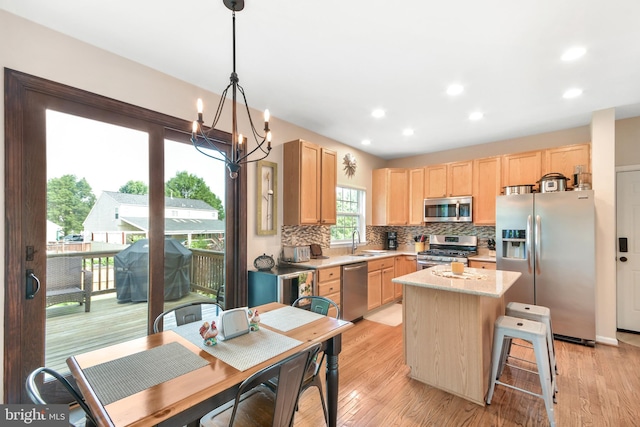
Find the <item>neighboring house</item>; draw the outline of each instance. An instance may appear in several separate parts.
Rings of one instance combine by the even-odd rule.
[[[46,236],[47,242],[56,242],[63,237],[63,231],[62,227],[55,223],[47,219],[47,223]]]
[[[85,236],[89,237],[91,241],[119,244],[131,243],[130,236],[134,235],[148,237],[149,223],[149,210],[148,195],[140,195],[103,191],[83,223]],[[183,240],[191,240],[193,235],[198,238],[215,237],[223,237],[225,230],[225,222],[218,219],[218,211],[205,202],[199,200],[165,197],[165,236]]]

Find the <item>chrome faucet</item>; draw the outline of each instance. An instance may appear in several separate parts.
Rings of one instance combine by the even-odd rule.
[[[357,243],[359,243],[361,243],[360,238],[360,234],[358,230],[356,229],[355,228],[352,234],[352,254],[355,254],[356,249],[357,249]],[[356,234],[358,235],[358,240],[356,244],[356,242],[355,238]]]

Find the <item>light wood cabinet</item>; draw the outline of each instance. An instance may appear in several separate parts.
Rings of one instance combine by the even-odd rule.
[[[377,169],[372,171],[372,225],[408,225],[409,211],[408,187],[408,173],[406,169],[392,168],[387,168],[383,169]]]
[[[425,167],[425,197],[429,198],[446,197],[467,196],[472,194],[472,179],[473,161],[460,162],[429,166]]]
[[[532,185],[536,185],[537,181],[542,177],[543,155],[543,151],[534,151],[529,152],[506,155],[502,157],[502,186]]]
[[[474,268],[492,270],[496,270],[496,264],[495,262],[483,261],[479,261],[469,260],[469,266],[470,268]]]
[[[283,225],[330,225],[336,223],[336,200],[335,191],[337,180],[337,155],[334,151],[328,150],[310,142],[300,140],[296,140],[284,144],[283,159],[284,163],[283,174],[285,185],[282,186],[283,194],[283,205],[287,208],[283,209]]]
[[[568,187],[573,187],[573,181],[574,167],[582,164],[585,168],[584,172],[590,172],[591,158],[591,148],[590,144],[580,144],[548,149],[545,152],[544,160],[545,164],[544,170],[544,174],[551,173],[560,173],[569,179],[568,183]]]
[[[501,157],[492,157],[474,160],[473,173],[473,222],[477,225],[494,225],[496,221],[496,196],[500,195],[501,191]]]
[[[417,271],[417,261],[415,255],[400,255],[395,257],[395,277],[401,276]],[[394,298],[397,299],[401,298],[403,293],[401,284],[394,284]]]
[[[319,296],[323,296],[332,300],[341,308],[341,266],[317,269],[318,279],[318,284],[317,293]],[[330,307],[328,314],[331,317],[336,317],[335,308]]]
[[[388,302],[393,301],[394,297],[394,284],[391,280],[395,277],[395,262],[394,257],[390,257],[368,262],[368,310],[374,309]]]
[[[408,225],[421,225],[424,221],[424,200],[425,168],[408,169],[409,189],[409,212]]]

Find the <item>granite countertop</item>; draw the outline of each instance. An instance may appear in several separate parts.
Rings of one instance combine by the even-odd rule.
[[[511,287],[520,276],[522,273],[509,271],[478,269],[465,267],[463,276],[456,277],[451,274],[450,266],[446,265],[440,265],[431,268],[422,270],[392,279],[392,282],[401,284],[447,291],[499,298]]]
[[[302,267],[316,269],[339,266],[353,263],[364,262],[402,255],[415,255],[417,252],[403,251],[386,251],[382,252],[368,252],[367,256],[347,255],[332,256],[324,259],[312,259],[308,261],[295,263],[285,262],[281,262],[280,265],[287,266]]]

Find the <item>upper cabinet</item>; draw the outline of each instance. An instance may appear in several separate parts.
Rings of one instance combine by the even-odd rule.
[[[336,223],[336,200],[335,191],[337,180],[337,153],[306,141],[296,140],[284,144],[283,163],[284,161],[283,174],[284,181],[283,190],[283,225],[330,225]]]
[[[484,158],[474,160],[473,173],[473,210],[473,222],[477,225],[491,225],[495,224],[496,218],[496,196],[500,195],[501,191],[501,157],[496,157]]]
[[[502,157],[502,186],[535,185],[542,176],[543,156],[543,151],[534,151],[524,153],[510,154]]]
[[[408,173],[406,169],[390,168],[378,169],[372,171],[372,225],[408,225],[409,211],[409,188]]]
[[[425,167],[425,198],[431,198],[444,197],[467,196],[472,194],[473,164],[472,160],[471,161],[460,162],[428,166]]]
[[[421,225],[424,221],[424,198],[425,168],[408,169],[409,189],[409,214],[408,221],[409,225]]]
[[[574,166],[581,165],[585,166],[584,172],[590,172],[591,159],[590,154],[590,144],[580,144],[554,148],[545,150],[545,164],[544,173],[560,173],[570,179],[568,186],[573,187],[573,182]]]

